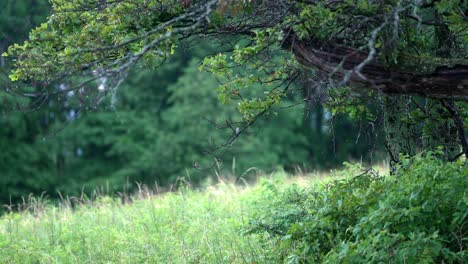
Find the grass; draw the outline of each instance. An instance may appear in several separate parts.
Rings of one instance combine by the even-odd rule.
[[[0,263],[284,263],[463,263],[466,259],[466,224],[467,210],[466,187],[468,173],[465,160],[447,163],[431,153],[404,160],[393,178],[354,165],[339,173],[327,175],[298,175],[291,177],[283,173],[278,173],[251,185],[244,182],[242,186],[229,183],[218,175],[218,183],[199,189],[181,186],[177,192],[155,193],[143,187],[131,197],[123,195],[114,198],[100,194],[96,199],[74,198],[63,199],[59,205],[54,205],[41,198],[31,198],[29,203],[24,203],[21,212],[12,212],[0,217]]]
[[[248,235],[243,233],[241,228],[248,220],[248,216],[255,213],[255,203],[259,198],[261,185],[242,186],[221,182],[201,190],[183,188],[177,192],[157,194],[143,188],[131,198],[132,202],[122,203],[123,200],[104,196],[94,201],[78,200],[73,207],[70,199],[66,199],[58,206],[53,206],[42,200],[31,203],[28,209],[18,213],[9,213],[0,218],[0,262],[5,263],[270,263],[280,261],[269,250],[268,243],[275,243],[268,239],[267,235]],[[320,175],[289,178],[283,173],[278,173],[269,177],[278,187],[293,184],[307,185],[327,179],[327,176]]]

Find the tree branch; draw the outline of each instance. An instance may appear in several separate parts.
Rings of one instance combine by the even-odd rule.
[[[426,97],[442,99],[451,99],[468,101],[468,65],[464,64],[457,64],[449,67],[444,65],[435,68],[431,73],[423,74],[409,73],[389,68],[381,63],[375,58],[360,69],[359,74],[354,73],[354,69],[360,65],[369,57],[369,53],[333,43],[325,43],[313,40],[302,40],[293,32],[286,37],[283,47],[292,51],[299,62],[304,66],[314,68],[322,75],[342,79],[348,79],[348,85],[357,89],[372,89],[390,94],[420,95]],[[347,76],[351,70],[351,76]]]

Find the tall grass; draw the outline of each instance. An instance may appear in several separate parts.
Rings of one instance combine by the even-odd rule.
[[[219,184],[207,187],[203,190],[194,190],[190,188],[182,188],[178,191],[161,194],[156,194],[144,187],[132,197],[113,198],[103,196],[92,201],[81,198],[73,201],[65,198],[59,206],[50,205],[42,199],[37,200],[31,199],[28,207],[20,213],[10,213],[0,218],[0,263],[266,263],[279,262],[278,256],[271,253],[268,243],[275,243],[267,238],[267,234],[244,234],[240,227],[246,224],[247,216],[254,214],[255,206],[252,206],[259,197],[258,186],[240,186],[220,180]],[[280,172],[272,177],[283,184],[293,182]],[[309,182],[301,178],[302,183]]]
[[[22,204],[22,211],[8,213],[0,218],[0,263],[284,263],[464,263],[467,258],[466,235],[468,199],[466,189],[468,181],[468,167],[464,159],[448,163],[439,159],[436,153],[427,152],[409,159],[404,159],[392,177],[386,177],[373,170],[364,170],[359,166],[352,166],[337,175],[343,176],[334,181],[330,176],[317,175],[291,178],[281,172],[258,184],[250,186],[245,181],[243,186],[229,183],[217,173],[218,183],[201,189],[182,187],[176,192],[155,193],[142,186],[133,196],[123,195],[113,198],[99,194],[96,199],[76,198],[63,200],[59,206],[48,204],[47,199],[30,197],[28,202]]]

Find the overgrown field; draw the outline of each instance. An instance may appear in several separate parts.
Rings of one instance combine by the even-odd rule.
[[[201,190],[182,188],[176,192],[155,195],[144,188],[130,200],[126,199],[102,197],[94,201],[80,200],[66,200],[58,207],[39,200],[21,213],[10,213],[0,218],[0,263],[434,263],[462,263],[466,260],[468,200],[465,189],[468,184],[468,170],[465,161],[445,164],[430,156],[406,161],[394,177],[383,177],[374,172],[352,167],[345,172],[337,173],[338,178],[311,176],[292,179],[280,173],[259,181],[255,186],[241,186],[222,182]]]
[[[72,209],[69,202],[65,201],[59,207],[51,206],[40,200],[32,201],[29,208],[21,213],[10,213],[0,219],[0,263],[161,263],[264,263],[280,259],[272,254],[271,247],[261,243],[263,235],[255,234],[245,236],[242,227],[248,223],[248,216],[255,212],[255,201],[262,195],[263,183],[256,186],[239,186],[229,183],[220,182],[201,191],[196,191],[189,188],[182,188],[178,192],[166,193],[158,195],[144,188],[134,196],[131,202],[122,203],[122,198],[114,199],[103,197],[95,201],[85,201],[80,205]],[[269,177],[278,187],[290,185],[286,181],[288,176],[283,173],[278,173]]]

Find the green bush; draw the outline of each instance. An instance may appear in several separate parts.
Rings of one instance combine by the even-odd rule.
[[[271,184],[264,184],[262,192],[263,200],[255,202],[258,209],[251,219],[255,219],[247,228],[248,233],[267,233],[276,241],[274,251],[288,263],[459,263],[467,259],[466,241],[468,206],[466,191],[468,184],[468,168],[465,161],[446,163],[435,158],[432,153],[405,160],[394,177],[379,176],[375,171],[368,171],[358,176],[335,180],[322,186],[304,190],[296,186],[281,191]],[[352,167],[346,174],[356,175],[358,168]]]

